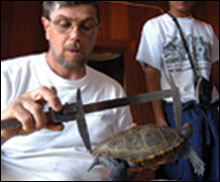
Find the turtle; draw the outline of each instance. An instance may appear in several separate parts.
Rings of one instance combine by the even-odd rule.
[[[117,134],[110,137],[95,148],[92,153],[94,156],[94,160],[88,170],[89,172],[95,166],[100,164],[107,168],[111,171],[109,178],[110,181],[127,181],[128,177],[127,172],[128,168],[135,168],[152,166],[156,165],[160,165],[171,162],[175,162],[178,158],[182,158],[189,159],[194,171],[198,175],[203,175],[205,170],[205,164],[200,158],[197,153],[195,149],[187,144],[193,135],[193,127],[191,123],[187,122],[179,130],[166,126],[153,124],[149,124],[140,126],[136,126],[124,131],[122,131]]]

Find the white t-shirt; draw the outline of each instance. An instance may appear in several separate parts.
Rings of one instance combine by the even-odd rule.
[[[136,59],[143,65],[143,63],[146,63],[157,69],[161,71],[162,75],[161,82],[161,89],[169,89],[170,87],[168,82],[166,78],[168,77],[167,71],[168,69],[176,84],[179,87],[181,95],[181,99],[183,103],[191,100],[195,100],[195,91],[193,81],[194,76],[191,67],[189,59],[179,32],[173,20],[168,14],[164,14],[154,18],[146,22],[143,28],[142,33],[140,44]],[[218,40],[213,31],[212,27],[208,24],[197,20],[190,16],[186,18],[177,18],[180,25],[183,31],[193,58],[195,67],[199,75],[203,75],[207,79],[209,80],[210,76],[211,67],[213,63],[219,60],[219,44]],[[213,100],[216,100],[218,96],[216,89],[215,88],[213,95]],[[167,99],[167,101],[172,101],[172,99]]]
[[[85,148],[77,129],[76,122],[67,122],[62,132],[56,132],[43,129],[27,136],[17,136],[7,141],[1,148],[1,178],[3,181],[8,180],[17,181],[34,180],[39,181],[43,180],[58,181],[71,181],[108,180],[109,171],[99,165],[89,172],[87,171],[94,158]],[[1,65],[1,111],[3,110],[18,97],[27,92],[42,86],[54,86],[57,90],[59,96],[63,104],[68,103],[76,102],[76,89],[81,88],[82,98],[84,104],[121,97],[125,96],[123,90],[117,82],[103,74],[91,68],[87,67],[87,74],[83,79],[76,81],[72,81],[61,78],[51,70],[46,61],[45,52],[44,54],[28,56],[2,62]],[[132,121],[131,115],[128,107],[117,108],[99,112],[91,113],[86,115],[86,119],[93,149],[102,141],[122,130],[128,129]],[[48,108],[49,106],[44,107]]]

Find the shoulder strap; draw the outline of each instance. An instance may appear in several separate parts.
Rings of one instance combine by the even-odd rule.
[[[184,45],[185,48],[189,58],[191,66],[193,70],[193,72],[196,78],[198,76],[195,69],[195,66],[194,66],[192,57],[190,53],[190,51],[185,38],[184,39],[184,35],[180,25],[176,17],[175,18],[172,14],[168,13],[168,15],[172,18],[176,25],[180,33],[182,41],[183,41]]]

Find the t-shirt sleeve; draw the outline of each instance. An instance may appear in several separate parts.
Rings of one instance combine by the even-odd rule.
[[[212,61],[213,63],[217,61],[219,61],[219,42],[211,26],[211,31],[213,36],[213,40],[212,53]]]
[[[1,70],[1,111],[3,111],[8,105],[10,99],[11,91],[12,90],[10,80],[9,80],[6,72],[3,72],[3,70]]]
[[[161,69],[161,53],[160,55],[162,45],[161,44],[160,36],[159,36],[156,23],[155,23],[152,21],[148,21],[144,26],[142,32],[139,46],[136,58],[141,64],[142,65],[147,64],[159,70]]]

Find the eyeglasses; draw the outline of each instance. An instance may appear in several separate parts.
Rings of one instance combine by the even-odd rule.
[[[93,35],[95,31],[99,24],[100,23],[96,23],[94,19],[89,18],[78,23],[74,22],[67,18],[60,18],[62,19],[52,20],[49,19],[49,20],[54,26],[57,32],[64,34],[68,34],[69,33],[73,30],[76,25],[78,26],[80,32],[85,35],[88,36],[89,36]]]

